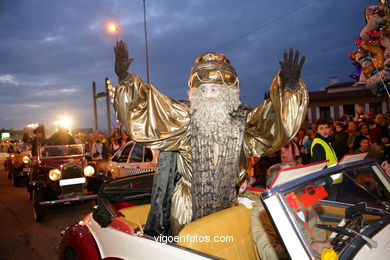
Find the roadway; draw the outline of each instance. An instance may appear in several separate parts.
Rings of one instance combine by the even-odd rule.
[[[94,205],[94,201],[87,201],[87,202],[47,209],[44,221],[40,223],[34,222],[33,215],[32,206],[25,186],[13,187],[11,180],[7,180],[7,175],[1,163],[0,165],[0,259],[14,260],[25,259],[31,260],[40,259],[57,259],[55,248],[61,237],[60,232],[70,225],[82,219],[85,215],[89,213]]]

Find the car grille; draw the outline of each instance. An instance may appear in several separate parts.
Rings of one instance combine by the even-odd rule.
[[[62,171],[62,178],[60,178],[64,180],[66,179],[70,179],[84,177],[83,171],[83,167],[80,164],[76,163],[68,163],[63,166]],[[72,184],[74,185],[70,185],[62,186],[62,193],[63,195],[71,193],[80,192],[82,192],[84,184]]]

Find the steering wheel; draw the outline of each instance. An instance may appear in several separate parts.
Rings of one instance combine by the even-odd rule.
[[[350,219],[343,218],[343,219],[338,226],[331,225],[317,224],[316,225],[317,228],[328,230],[334,232],[328,237],[332,239],[330,242],[336,252],[340,252],[357,234],[354,232],[360,233],[362,225],[363,216],[355,216],[354,218]]]

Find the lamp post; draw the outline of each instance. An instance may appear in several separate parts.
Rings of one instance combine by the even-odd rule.
[[[118,43],[119,39],[119,28],[116,24],[112,23],[109,23],[108,25],[108,29],[110,32],[114,32],[116,35],[116,43]]]
[[[148,53],[148,46],[147,35],[146,18],[146,13],[145,0],[143,0],[144,16],[144,30],[145,46],[146,63],[146,64],[147,83],[149,83],[149,70]]]

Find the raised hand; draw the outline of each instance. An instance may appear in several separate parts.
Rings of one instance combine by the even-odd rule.
[[[299,50],[296,50],[294,56],[294,51],[291,47],[288,54],[287,50],[285,50],[283,54],[283,61],[279,62],[281,67],[280,76],[282,82],[282,86],[285,90],[293,92],[297,91],[298,87],[298,83],[303,65],[305,61],[305,56],[302,56],[301,60],[298,64],[299,58],[299,54],[300,54]]]
[[[121,79],[125,78],[129,67],[133,60],[133,58],[129,58],[127,46],[125,42],[121,41],[119,41],[114,48],[115,56],[116,57],[115,62],[115,72],[120,79]]]

